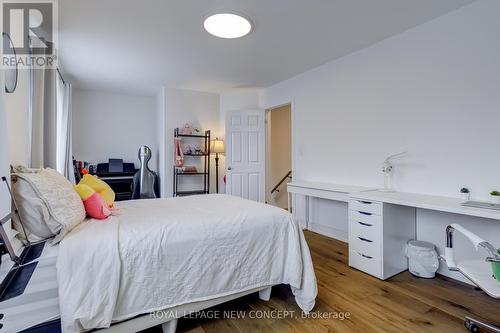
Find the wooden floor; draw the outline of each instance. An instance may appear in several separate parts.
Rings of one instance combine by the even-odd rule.
[[[225,311],[238,310],[248,314],[255,310],[283,310],[294,311],[295,317],[284,319],[180,319],[177,332],[191,333],[232,332],[447,332],[467,332],[463,327],[463,320],[466,315],[478,317],[500,325],[500,302],[489,297],[477,289],[455,281],[441,277],[431,280],[417,279],[407,272],[398,275],[386,281],[382,281],[348,267],[347,262],[347,244],[310,232],[305,233],[310,248],[318,282],[318,295],[314,312],[325,314],[331,318],[301,318],[300,312],[288,287],[282,286],[274,288],[270,302],[260,301],[256,294],[216,307],[212,313],[221,313]],[[335,319],[335,312],[350,313],[350,319]],[[147,332],[162,332],[158,327]]]

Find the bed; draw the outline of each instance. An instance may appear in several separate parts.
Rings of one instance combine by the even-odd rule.
[[[279,208],[227,195],[216,194],[178,198],[128,201],[117,203],[118,214],[103,221],[87,219],[66,235],[61,242],[57,262],[57,273],[62,326],[64,332],[77,332],[100,328],[118,332],[135,331],[162,324],[165,332],[173,332],[178,317],[254,292],[259,291],[262,299],[269,299],[271,287],[280,284],[290,285],[298,305],[306,314],[314,307],[317,288],[311,257],[301,229],[289,213]],[[163,310],[165,315],[158,317],[149,313]]]

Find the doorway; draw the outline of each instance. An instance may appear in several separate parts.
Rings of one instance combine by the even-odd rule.
[[[287,191],[286,184],[290,182],[292,178],[292,114],[291,103],[283,106],[278,107],[267,110],[266,115],[266,161],[266,202],[284,209],[288,209]]]

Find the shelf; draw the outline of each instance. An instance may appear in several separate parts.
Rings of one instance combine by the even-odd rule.
[[[190,135],[178,134],[175,136],[180,137],[184,137],[199,138],[209,138],[209,136],[205,135]]]
[[[177,172],[177,175],[205,175],[209,173],[201,172]]]
[[[194,134],[182,134],[180,128],[174,128],[174,138],[191,138],[202,139],[200,142],[199,150],[190,149],[187,154],[183,154],[184,157],[198,158],[202,165],[199,167],[192,170],[174,167],[173,180],[173,192],[174,196],[183,196],[201,194],[208,194],[210,187],[210,159],[211,131],[207,130],[202,133],[198,132]],[[187,179],[181,176],[198,176],[190,179],[202,183],[195,187],[202,189],[194,191],[179,191],[178,189],[182,179],[186,180]]]
[[[177,191],[176,194],[178,196],[184,196],[200,194],[209,194],[206,191],[202,190],[195,190],[193,191]]]

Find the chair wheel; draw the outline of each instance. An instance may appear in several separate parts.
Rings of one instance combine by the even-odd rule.
[[[472,324],[468,329],[471,333],[479,333],[479,328],[475,325]]]
[[[466,320],[464,324],[465,327],[469,332],[474,333],[479,333],[479,330],[478,326],[477,326],[470,321],[468,320]]]

